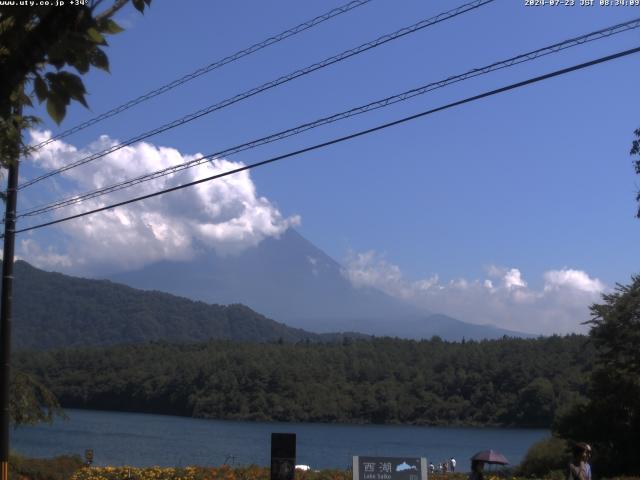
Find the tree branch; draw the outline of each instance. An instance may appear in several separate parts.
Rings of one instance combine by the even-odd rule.
[[[105,0],[92,0],[91,6],[90,7],[92,11],[92,12]]]
[[[112,6],[106,10],[95,16],[96,21],[100,21],[111,17],[129,2],[129,0],[116,0]]]

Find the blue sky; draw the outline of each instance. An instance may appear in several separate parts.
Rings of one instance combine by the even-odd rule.
[[[617,282],[627,282],[638,269],[639,220],[634,219],[637,184],[629,154],[633,129],[640,127],[638,75],[639,54],[450,110],[254,171],[241,180],[256,191],[243,194],[285,228],[292,225],[327,254],[358,271],[360,280],[398,294],[436,280],[444,287],[455,282],[491,282],[542,294],[559,275],[587,284],[583,307]],[[476,10],[329,67],[149,140],[152,145],[174,148],[185,156],[212,152],[333,113],[639,16],[640,7],[562,6],[529,7],[519,0],[498,0]],[[127,31],[110,38],[111,75],[96,71],[85,78],[91,111],[74,105],[60,128],[47,119],[40,129],[58,132],[194,70],[338,6],[341,2],[249,1],[221,2],[198,1],[174,2],[155,0],[143,17],[129,7],[117,19]],[[374,0],[368,4],[285,41],[218,70],[64,140],[64,147],[85,148],[103,134],[120,141],[340,52],[462,4],[454,1]],[[426,94],[410,101],[231,157],[229,161],[250,163],[405,116],[536,75],[640,45],[639,29]],[[99,273],[109,259],[78,258],[79,241],[87,251],[127,249],[126,238],[111,245],[98,230],[80,235],[77,226],[51,227],[20,238],[18,253],[45,268],[89,275]],[[42,183],[21,192],[20,207],[99,184],[100,159],[86,174]],[[25,179],[43,171],[31,162],[21,170]],[[190,210],[189,199],[184,196],[169,208]],[[263,230],[245,246],[277,231]],[[184,233],[169,247],[158,247],[168,256]],[[492,321],[493,311],[476,321]],[[470,308],[452,313],[472,316]],[[106,179],[124,177],[123,170]]]

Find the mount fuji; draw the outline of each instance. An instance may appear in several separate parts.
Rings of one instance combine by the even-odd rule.
[[[294,327],[320,333],[342,331],[358,332],[371,335],[419,339],[436,335],[446,340],[497,338],[504,336],[531,336],[523,333],[502,329],[492,325],[476,325],[447,316],[418,308],[371,287],[354,287],[346,277],[342,266],[291,228],[277,238],[267,238],[258,245],[234,256],[219,256],[211,251],[189,261],[163,261],[148,265],[140,269],[109,275],[109,280],[144,290],[156,290],[212,304],[243,304],[270,318]]]

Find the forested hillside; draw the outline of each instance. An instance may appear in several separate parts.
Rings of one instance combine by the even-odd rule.
[[[243,305],[211,305],[159,292],[138,290],[111,282],[86,279],[42,271],[21,260],[15,263],[15,272],[13,338],[15,348],[48,349],[69,346],[90,346],[145,342],[161,340],[176,342],[192,342],[220,339],[257,342],[280,340],[292,342],[309,339],[313,341],[333,341],[344,336],[331,334],[318,335],[271,320]]]
[[[556,413],[570,407],[583,397],[594,350],[583,336],[554,337],[529,339],[506,338],[499,340],[448,343],[437,338],[421,342],[386,338],[363,341],[346,340],[340,344],[316,344],[305,342],[294,344],[243,344],[215,341],[202,344],[182,345],[159,343],[101,348],[88,348],[50,352],[22,352],[16,356],[16,367],[33,374],[53,390],[64,406],[71,407],[163,413],[209,418],[325,422],[361,422],[442,425],[484,425],[549,427]]]

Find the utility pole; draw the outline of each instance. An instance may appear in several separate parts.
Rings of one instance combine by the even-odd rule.
[[[11,323],[15,234],[18,177],[19,167],[19,158],[10,159],[8,167],[8,176],[6,196],[5,222],[2,270],[1,304],[0,309],[0,341],[2,346],[0,376],[0,480],[9,480],[8,467],[10,444],[9,437],[10,421],[9,400],[10,378],[11,332]]]

